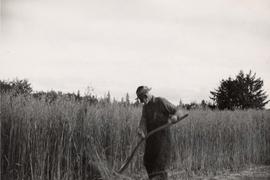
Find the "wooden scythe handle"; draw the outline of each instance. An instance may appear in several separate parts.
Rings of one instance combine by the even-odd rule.
[[[139,146],[150,136],[159,131],[165,129],[170,126],[179,122],[184,119],[189,115],[187,114],[183,115],[185,116],[180,117],[177,121],[171,122],[170,122],[159,127],[149,132],[145,138],[141,138],[139,142],[137,144],[133,150],[131,154],[127,159],[125,162],[117,172],[120,173],[121,173],[125,170],[132,159]]]

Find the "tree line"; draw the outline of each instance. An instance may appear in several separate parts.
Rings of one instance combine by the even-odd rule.
[[[114,98],[112,98],[110,92],[109,92],[105,95],[102,97],[98,97],[98,96],[94,94],[94,89],[88,86],[84,95],[81,94],[79,90],[75,93],[74,92],[70,93],[70,92],[66,93],[59,91],[52,90],[48,91],[34,91],[30,82],[26,79],[17,79],[17,78],[13,80],[0,80],[0,94],[7,93],[11,94],[11,96],[17,96],[21,95],[26,96],[30,96],[38,100],[42,100],[48,103],[53,103],[57,100],[59,99],[63,99],[68,101],[81,102],[87,103],[92,105],[99,104],[108,104],[115,103],[125,105],[134,105],[138,106],[139,104],[138,102],[132,103],[129,98],[129,94],[127,93],[125,98],[121,98],[121,99],[122,100],[118,101]]]
[[[221,110],[254,109],[264,109],[269,100],[267,100],[268,95],[266,93],[263,89],[263,80],[260,78],[256,78],[256,73],[252,73],[251,69],[246,75],[242,70],[234,78],[222,79],[218,88],[210,91],[211,97],[210,95],[211,102],[203,100],[199,103],[193,102],[184,104],[180,99],[178,106],[186,110],[197,109],[217,109]],[[80,91],[77,91],[77,93],[64,93],[60,91],[57,92],[53,90],[45,92],[46,91],[36,91],[34,92],[29,81],[25,79],[19,80],[20,79],[15,79],[10,81],[0,80],[0,93],[12,93],[13,96],[24,95],[30,95],[36,99],[40,100],[44,100],[49,103],[52,103],[61,97],[67,100],[82,101],[86,102],[90,104],[104,103],[117,103],[127,105],[132,105],[139,106],[139,101],[131,102],[130,100],[128,92],[125,98],[122,98],[121,101],[112,100],[110,92],[106,93],[108,94],[102,98],[99,98],[95,95],[94,95],[89,87],[85,95],[81,95]]]

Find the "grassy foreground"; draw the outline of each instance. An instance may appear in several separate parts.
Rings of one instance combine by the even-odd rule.
[[[116,103],[101,103],[94,105],[88,105],[82,102],[68,101],[64,99],[59,99],[52,103],[48,103],[44,101],[22,96],[14,97],[7,95],[1,95],[1,102],[0,106],[1,114],[1,179],[23,179],[42,180],[49,179],[54,180],[89,179],[98,170],[104,179],[121,179],[113,172],[119,168],[130,153],[137,141],[136,130],[141,114],[141,107],[129,106]],[[191,111],[187,119],[172,127],[172,135],[174,143],[174,151],[172,160],[171,169],[178,171],[184,171],[191,174],[212,174],[218,171],[229,170],[235,171],[250,164],[260,164],[269,163],[270,159],[270,111],[264,111],[203,111]],[[142,146],[124,174],[136,180],[136,174],[146,173],[142,164],[143,148]]]

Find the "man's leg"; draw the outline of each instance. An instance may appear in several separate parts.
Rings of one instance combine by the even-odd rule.
[[[155,164],[151,164],[145,163],[145,167],[147,171],[149,179],[152,180],[166,180],[168,179],[168,175],[166,171],[165,172],[165,168],[161,167],[156,167],[156,165]]]
[[[166,177],[162,175],[158,175],[156,176],[152,177],[154,178],[150,178],[150,180],[168,180],[168,179],[167,175]]]
[[[166,171],[158,171],[160,172],[156,172],[154,173],[152,178],[149,179],[151,180],[168,180],[168,176]]]

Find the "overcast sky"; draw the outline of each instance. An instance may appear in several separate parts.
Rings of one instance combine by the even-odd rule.
[[[75,92],[79,90],[83,93],[88,85],[93,87],[96,94],[101,97],[110,90],[111,95],[119,99],[128,92],[131,98],[135,98],[136,88],[140,85],[147,85],[152,87],[152,93],[157,96],[162,96],[177,104],[181,98],[184,103],[194,101],[209,100],[210,90],[217,88],[223,78],[234,77],[241,70],[247,73],[251,70],[264,80],[264,90],[270,94],[270,0],[127,0],[1,0],[0,79],[27,78],[31,83],[34,90],[60,90],[66,92]]]

